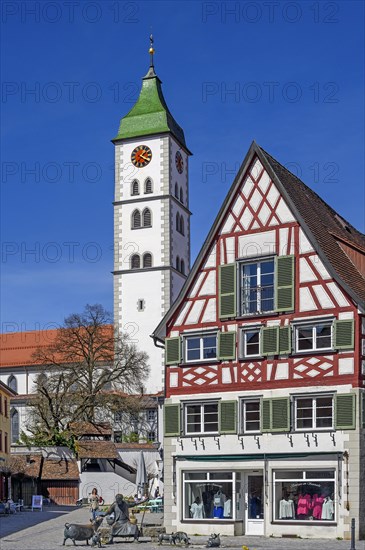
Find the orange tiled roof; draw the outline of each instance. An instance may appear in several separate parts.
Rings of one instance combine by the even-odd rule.
[[[32,356],[38,347],[46,347],[55,342],[58,330],[32,331],[2,334],[0,336],[0,367],[10,366],[37,365]]]
[[[32,357],[34,353],[39,347],[44,348],[55,343],[58,333],[58,329],[52,330],[45,330],[10,333],[4,333],[0,334],[0,367],[19,366],[31,366],[41,364]],[[113,331],[113,325],[105,325],[106,330]]]

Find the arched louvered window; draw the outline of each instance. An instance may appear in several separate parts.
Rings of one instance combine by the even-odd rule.
[[[145,194],[149,194],[153,192],[153,188],[152,181],[150,178],[147,178],[145,181],[145,191],[144,189]]]
[[[180,217],[180,232],[183,236],[184,234],[184,219],[182,215]]]
[[[17,380],[15,376],[14,375],[10,375],[7,381],[7,385],[8,385],[10,389],[16,392],[17,392]]]
[[[140,267],[140,256],[137,254],[133,254],[131,258],[131,268],[134,269],[139,269]]]
[[[180,271],[180,260],[179,256],[177,256],[176,261],[176,270],[179,271]]]
[[[185,263],[183,259],[181,259],[180,270],[182,274],[185,274]]]
[[[19,438],[19,413],[17,409],[16,408],[12,408],[10,412],[11,430],[11,443],[14,444],[18,442]]]
[[[184,202],[183,191],[182,187],[180,187],[180,202],[182,203]]]
[[[143,266],[144,268],[148,268],[152,267],[152,255],[149,253],[145,253],[143,256]]]
[[[175,183],[175,196],[178,200],[179,198],[179,190],[178,185],[179,184]]]
[[[152,219],[151,212],[149,208],[145,208],[143,212],[143,227],[151,227],[152,225]]]
[[[136,196],[134,195],[139,195],[139,181],[137,180],[133,180],[131,186],[131,195]]]
[[[132,228],[140,228],[141,226],[141,215],[139,210],[135,210],[132,214]]]
[[[176,229],[179,233],[180,231],[180,215],[177,211],[176,216]]]

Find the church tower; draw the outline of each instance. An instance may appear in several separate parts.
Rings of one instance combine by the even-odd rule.
[[[127,332],[140,351],[145,351],[149,354],[150,375],[145,382],[144,389],[145,393],[154,393],[164,388],[164,372],[163,349],[154,346],[151,334],[177,297],[190,270],[190,223],[188,173],[188,158],[190,154],[185,142],[184,132],[174,119],[168,108],[162,93],[161,81],[155,72],[153,40],[151,35],[150,58],[150,67],[142,82],[142,87],[138,100],[128,114],[121,119],[118,135],[112,140],[115,146],[114,256],[114,324],[122,332]]]

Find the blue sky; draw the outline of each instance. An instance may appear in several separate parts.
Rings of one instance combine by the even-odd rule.
[[[155,68],[163,83],[164,96],[176,120],[184,128],[187,144],[193,154],[190,164],[190,192],[192,260],[196,257],[238,168],[253,139],[294,172],[362,232],[365,228],[363,103],[364,81],[364,5],[361,1],[233,2],[80,1],[76,2],[2,2],[2,61],[1,231],[2,245],[1,274],[2,332],[56,327],[69,313],[81,310],[86,303],[100,303],[112,310],[113,178],[113,146],[110,140],[116,135],[120,118],[128,112],[137,97],[142,78],[148,67],[148,37],[152,28],[155,39]]]

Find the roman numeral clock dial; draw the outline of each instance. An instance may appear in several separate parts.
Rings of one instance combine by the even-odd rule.
[[[131,160],[134,166],[138,168],[140,168],[144,167],[148,165],[152,158],[152,152],[150,148],[148,146],[144,145],[139,145],[132,151],[131,156]]]

